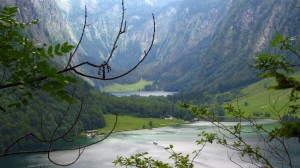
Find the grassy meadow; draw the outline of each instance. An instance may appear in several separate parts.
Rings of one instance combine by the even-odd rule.
[[[153,118],[140,118],[131,116],[123,115],[119,115],[117,125],[115,129],[115,132],[126,131],[130,130],[149,129],[159,127],[174,125],[181,124],[185,123],[185,121],[180,119],[169,120]],[[115,122],[115,115],[107,114],[104,115],[106,123],[106,127],[102,128],[98,130],[98,133],[106,133],[108,132],[112,129]],[[149,124],[150,120],[152,122],[152,126],[151,128]]]
[[[109,86],[105,86],[103,89],[104,92],[128,92],[139,91],[143,89],[144,89],[145,86],[150,85],[154,82],[152,81],[148,81],[141,79],[141,80],[133,84],[114,84]]]
[[[266,117],[277,118],[273,113],[275,109],[281,109],[285,107],[288,102],[288,95],[290,94],[291,90],[291,89],[280,90],[270,89],[268,88],[271,86],[277,85],[276,84],[274,79],[264,79],[245,88],[241,90],[241,92],[243,96],[230,102],[225,103],[223,104],[224,106],[229,103],[230,104],[237,108],[237,107],[243,110],[244,111],[246,116],[258,117],[262,118]],[[284,111],[283,109],[282,112]]]

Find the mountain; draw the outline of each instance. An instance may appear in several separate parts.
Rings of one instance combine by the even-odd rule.
[[[33,20],[38,20],[38,23],[33,25],[29,25],[25,33],[31,38],[33,38],[36,44],[41,46],[44,44],[49,44],[62,43],[66,41],[70,43],[75,45],[75,42],[71,38],[69,32],[66,27],[67,27],[66,21],[64,20],[59,8],[54,0],[38,0],[40,1],[32,0],[21,1],[17,0],[1,0],[0,9],[7,6],[16,6],[20,8],[17,15],[17,20],[21,22],[25,22],[26,23]],[[67,59],[67,57],[62,60],[56,61],[56,65],[57,64],[64,66]]]
[[[243,86],[258,80],[255,76],[256,72],[249,67],[255,57],[258,53],[270,51],[269,44],[270,40],[278,33],[292,37],[297,37],[300,35],[297,27],[299,26],[300,20],[299,16],[300,12],[295,1],[275,0],[262,1],[258,0],[249,1],[243,0],[245,1],[233,1],[231,6],[223,20],[218,26],[218,30],[214,34],[211,41],[207,46],[207,50],[202,54],[198,55],[197,59],[200,60],[198,65],[193,67],[194,76],[190,75],[185,82],[187,82],[194,77],[191,88],[196,88],[200,90],[207,88],[219,91],[223,91]],[[190,55],[197,55],[197,52],[191,52]]]
[[[192,89],[187,86],[198,80],[196,76],[197,72],[195,70],[204,58],[209,45],[212,41],[214,35],[219,29],[219,25],[224,19],[224,18],[230,9],[232,1],[226,0],[216,0],[210,1],[200,0],[202,1],[194,0],[187,1],[182,1],[179,6],[175,15],[170,20],[170,28],[165,32],[166,38],[157,47],[156,54],[156,59],[154,63],[153,62],[155,71],[151,75],[151,72],[148,77],[153,80],[159,80],[158,87],[166,90],[179,91]],[[147,69],[148,72],[152,70]]]
[[[37,1],[31,0],[22,1],[16,0],[1,0],[0,8],[7,6],[15,6],[19,7],[19,11],[17,16],[19,21],[26,22],[37,19],[39,20],[38,24],[31,26],[30,30],[30,34],[37,40],[37,43],[56,42],[60,42],[65,41],[69,39],[69,33],[66,28],[66,23],[62,16],[59,8],[54,0],[41,0]]]
[[[275,0],[262,1],[258,0],[246,1],[248,0],[234,1],[195,1],[189,0],[184,2],[179,6],[183,9],[196,9],[188,14],[179,11],[174,18],[172,29],[177,31],[169,31],[169,41],[158,47],[165,48],[166,55],[163,52],[157,53],[158,57],[169,55],[168,62],[152,67],[156,70],[148,78],[158,80],[158,85],[166,90],[201,92],[205,90],[216,92],[224,91],[245,86],[258,80],[256,73],[250,66],[255,57],[258,53],[270,51],[269,43],[276,33],[293,37],[299,37],[298,27],[300,22],[299,17],[300,11],[295,1]],[[209,28],[205,29],[198,29],[204,26],[196,23],[208,23]],[[202,18],[200,16],[203,11],[202,17],[208,17],[207,22],[201,22]],[[215,12],[209,17],[210,11]],[[182,28],[180,32],[177,26]],[[192,24],[188,24],[190,19]],[[196,29],[198,32],[194,33]],[[168,48],[165,46],[172,46]]]
[[[68,29],[74,39],[79,36],[82,30],[82,25],[84,17],[84,8],[87,7],[87,18],[89,26],[87,27],[84,39],[81,46],[81,52],[80,57],[85,60],[88,60],[95,63],[101,64],[105,58],[107,58],[112,48],[112,45],[116,37],[119,30],[121,18],[121,9],[122,5],[120,0],[91,1],[79,0],[57,0],[58,5],[61,9],[64,16],[68,22]],[[143,1],[139,0],[132,0],[130,1],[125,1],[125,7],[126,33],[121,36],[116,52],[111,64],[112,69],[111,73],[120,73],[131,67],[139,61],[145,50],[149,47],[152,34],[153,23],[152,22],[152,13],[156,15],[157,32],[155,41],[155,45],[166,38],[165,32],[169,30],[170,20],[179,5],[180,0],[166,0],[164,1],[148,0]],[[120,82],[134,82],[140,79],[142,75],[137,75],[137,72],[135,72],[123,79],[117,80]],[[148,63],[155,58],[153,51],[147,60]],[[88,71],[92,74],[98,73],[95,71]],[[100,82],[101,85],[106,83]]]
[[[125,2],[126,12],[125,16],[127,23],[127,33],[121,40],[113,63],[117,70],[128,68],[138,60],[151,38],[151,13],[155,14],[157,29],[154,47],[143,65],[139,67],[138,71],[117,82],[134,82],[142,78],[155,81],[156,87],[163,90],[178,91],[190,90],[197,91],[207,90],[216,91],[224,91],[249,84],[258,80],[249,65],[257,53],[267,50],[269,42],[276,33],[293,36],[298,35],[297,27],[299,11],[294,1],[278,0],[270,0],[266,1],[256,0],[249,1],[245,0],[238,1],[226,0],[192,0],[144,1],[133,0]],[[89,26],[83,46],[84,55],[97,62],[101,62],[107,56],[115,37],[119,24],[121,12],[121,1],[116,0],[96,1],[75,0],[73,1],[67,0],[57,1],[64,15],[70,23],[69,30],[75,34],[81,32],[77,25],[82,22],[84,5],[87,5]]]
[[[55,99],[54,97],[43,91],[42,86],[38,84],[30,87],[35,87],[35,89],[30,90],[31,98],[27,98],[21,97],[27,93],[24,88],[28,88],[29,86],[22,87],[20,86],[12,86],[7,88],[1,89],[1,94],[0,98],[1,106],[0,118],[1,118],[0,130],[1,134],[0,145],[0,153],[3,155],[8,146],[14,142],[18,142],[17,151],[26,145],[30,146],[38,142],[33,138],[29,138],[19,142],[15,141],[21,137],[27,137],[29,133],[34,134],[39,137],[48,138],[57,127],[57,133],[61,135],[62,132],[66,132],[70,127],[77,119],[79,110],[81,114],[76,127],[76,131],[81,131],[99,128],[105,126],[105,122],[102,109],[98,106],[96,109],[90,102],[89,106],[80,106],[80,103],[73,103],[69,107],[66,101]],[[14,0],[2,0],[0,6],[0,10],[8,6],[19,6],[17,17],[18,22],[23,22],[28,23],[35,19],[39,20],[38,24],[28,25],[24,31],[20,30],[24,37],[34,41],[38,47],[43,46],[39,44],[49,43],[64,42],[70,34],[65,27],[65,23],[58,7],[54,0],[28,0],[24,1]],[[65,88],[70,94],[75,87],[76,89],[74,95],[75,99],[80,97],[88,102],[97,98],[89,91],[93,88],[85,82],[78,79],[78,84],[73,84],[69,83]],[[6,65],[2,59],[0,72],[1,74],[2,85],[11,81],[9,78],[13,78],[13,75],[6,75],[13,71],[21,72],[16,68],[6,67]],[[26,56],[26,53],[34,51],[25,47],[18,50],[21,45],[17,45],[14,49],[9,48],[11,54],[21,54],[24,52],[23,56],[27,59],[33,60],[31,56]],[[1,27],[1,40],[10,38],[8,42],[14,44],[20,41],[14,41],[14,38],[8,32],[7,28]],[[9,106],[14,103],[23,103],[19,108]],[[2,48],[0,57],[8,56],[2,52],[9,51]],[[48,63],[52,65],[61,62],[55,61]],[[32,72],[28,69],[24,69],[23,73]],[[11,59],[20,58],[12,55]],[[27,85],[33,84],[27,81]],[[1,20],[3,19],[5,15],[2,15]],[[17,77],[20,82],[22,79]],[[12,147],[11,151],[16,149]],[[13,60],[11,63],[15,63]]]
[[[138,61],[150,42],[152,33],[152,26],[151,13],[154,13],[156,20],[156,34],[155,43],[151,53],[143,65],[139,68],[139,72],[135,72],[124,79],[121,82],[137,81],[142,77],[153,80],[164,80],[169,81],[169,75],[172,80],[181,76],[181,72],[176,72],[177,68],[174,69],[175,72],[165,73],[161,73],[167,66],[160,65],[168,64],[183,59],[182,55],[189,52],[198,46],[204,48],[216,30],[218,23],[222,20],[230,6],[231,1],[215,0],[211,1],[203,0],[202,1],[194,0],[185,1],[179,0],[157,1],[142,0],[132,0],[130,1],[125,1],[126,12],[125,17],[127,25],[127,31],[124,37],[120,41],[118,49],[113,63],[117,70],[129,68]],[[72,1],[68,0],[57,0],[64,16],[68,21],[71,34],[79,34],[81,31],[80,23],[82,23],[84,6],[87,5],[89,26],[82,47],[84,55],[90,60],[101,63],[108,56],[120,24],[121,10],[121,0],[92,1],[76,0]],[[185,62],[191,58],[184,58]],[[155,75],[161,74],[161,76]]]
[[[156,23],[156,35],[153,48],[144,62],[134,71],[126,77],[112,82],[125,83],[134,83],[142,78],[154,81],[154,88],[170,91],[198,91],[209,90],[215,92],[225,91],[230,89],[242,87],[258,80],[256,73],[250,67],[254,57],[260,52],[269,51],[268,43],[276,33],[292,36],[298,36],[299,18],[299,4],[292,0],[241,0],[237,1],[227,0],[125,0],[125,7],[126,33],[121,36],[116,52],[111,63],[112,70],[110,75],[121,73],[138,62],[144,51],[150,43],[152,32],[152,13],[154,14]],[[75,59],[79,62],[87,60],[99,65],[107,58],[118,31],[121,18],[121,0],[59,0],[41,1],[26,1],[18,2],[18,5],[32,7],[25,10],[27,14],[21,17],[31,16],[31,18],[24,18],[24,20],[40,18],[44,25],[39,29],[34,30],[37,38],[44,39],[51,34],[51,41],[67,40],[75,44],[80,36],[83,24],[85,5],[87,9],[87,18],[88,26],[82,43]],[[106,82],[90,81],[96,88],[113,83]],[[85,71],[91,74],[97,74],[97,70],[86,69]],[[3,0],[7,5],[17,1]],[[33,5],[22,5],[28,3]]]

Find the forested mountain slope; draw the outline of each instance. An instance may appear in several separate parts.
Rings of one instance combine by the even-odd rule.
[[[299,32],[298,27],[300,22],[299,17],[300,11],[297,7],[294,1],[276,1],[236,1],[231,8],[232,8],[219,26],[219,31],[214,35],[212,43],[208,47],[208,49],[196,70],[198,78],[198,85],[203,87],[208,86],[211,88],[218,90],[226,90],[241,86],[256,81],[255,76],[256,73],[249,67],[258,53],[269,51],[269,44],[275,34],[280,34],[290,36],[290,37],[299,36]]]
[[[37,19],[40,21],[37,25],[32,25],[30,30],[30,35],[34,37],[37,41],[39,43],[50,42],[48,41],[55,42],[69,40],[69,33],[66,29],[67,24],[64,20],[60,11],[55,1],[56,0],[44,0],[40,1],[28,0],[24,1],[12,0],[2,0],[0,5],[1,9],[6,6],[15,6],[19,7],[18,18],[19,22],[26,22]]]
[[[258,53],[269,50],[269,43],[276,33],[291,36],[298,36],[299,17],[300,11],[297,5],[294,1],[279,0],[259,1],[261,0],[245,1],[233,1],[222,21],[218,24],[217,28],[204,48],[199,45],[189,52],[183,55],[176,60],[174,64],[171,63],[163,70],[171,76],[173,68],[181,71],[181,75],[177,78],[170,81],[164,80],[165,87],[171,90],[187,89],[197,91],[202,91],[207,89],[215,91],[223,91],[243,86],[258,80],[254,72],[250,67],[253,60]],[[162,82],[165,78],[160,78]]]
[[[151,14],[155,14],[156,22],[156,34],[154,46],[148,57],[139,69],[128,76],[113,82],[134,83],[142,78],[155,81],[153,88],[172,91],[200,91],[204,90],[223,91],[238,87],[244,86],[257,80],[255,73],[250,67],[252,60],[258,53],[268,50],[270,40],[277,33],[292,36],[300,35],[297,31],[300,11],[295,0],[270,0],[266,1],[256,0],[249,1],[215,0],[211,1],[203,0],[192,0],[184,1],[180,0],[156,1],[137,1],[125,1],[125,17],[127,25],[126,33],[120,39],[115,57],[112,62],[112,73],[118,73],[137,62],[151,39],[152,28]],[[88,27],[78,54],[75,59],[79,61],[86,60],[100,64],[107,57],[119,27],[121,15],[121,1],[117,0],[97,1],[73,0],[49,1],[9,1],[3,0],[3,5],[17,5],[23,8],[20,20],[41,19],[38,28],[31,29],[31,34],[40,42],[49,41],[60,41],[64,39],[75,44],[78,40],[83,26],[84,10],[86,5],[88,12]],[[112,84],[109,82],[97,82],[96,88],[102,85]],[[98,72],[85,69],[93,74]],[[89,82],[95,84],[95,80]]]
[[[156,34],[154,46],[149,56],[139,70],[118,82],[135,82],[142,77],[151,80],[164,80],[169,81],[176,80],[183,75],[180,69],[182,69],[181,64],[176,67],[170,67],[169,64],[177,64],[181,60],[190,62],[194,62],[193,58],[187,55],[190,51],[200,47],[204,49],[217,29],[217,26],[226,14],[232,1],[215,0],[211,1],[195,0],[184,1],[180,0],[156,1],[144,1],[132,0],[130,1],[125,1],[125,17],[127,25],[126,33],[120,40],[113,64],[113,69],[118,70],[130,67],[139,59],[151,39],[152,31],[152,25],[151,14],[154,14],[156,22]],[[121,1],[117,0],[100,1],[90,1],[78,0],[74,1],[66,0],[61,1],[57,1],[61,9],[64,16],[68,21],[69,25],[69,30],[73,36],[80,33],[81,27],[79,26],[83,19],[82,12],[86,4],[88,12],[88,21],[90,25],[87,31],[86,37],[82,45],[83,55],[96,62],[101,62],[107,56],[118,30],[121,13]],[[170,69],[169,72],[164,73],[165,69]],[[168,89],[161,85],[163,89]]]
[[[35,54],[43,47],[48,48],[49,44],[55,45],[58,42],[64,42],[68,36],[68,32],[64,28],[64,24],[55,1],[8,1],[4,1],[0,4],[1,16],[1,49],[0,53],[1,61],[0,69],[1,79],[1,89],[0,104],[1,108],[0,115],[0,127],[1,137],[0,141],[1,155],[6,150],[8,146],[15,142],[22,137],[31,137],[18,143],[16,148],[11,150],[22,150],[23,144],[30,145],[37,141],[30,135],[34,135],[40,138],[49,138],[54,131],[58,136],[65,134],[67,130],[71,128],[72,123],[78,121],[78,125],[74,129],[79,132],[90,129],[94,129],[105,126],[105,122],[103,116],[103,111],[99,108],[92,109],[93,106],[86,106],[85,102],[81,109],[81,102],[88,101],[93,98],[90,92],[92,88],[89,84],[79,79],[77,84],[73,84],[69,83],[64,89],[71,94],[74,87],[75,89],[74,97],[78,102],[73,101],[72,105],[68,107],[69,103],[61,99],[55,99],[53,94],[46,93],[42,80],[35,84],[32,80],[39,78],[43,80],[43,76],[37,71],[31,71],[31,69],[43,68],[47,70],[50,66],[57,77],[56,69],[51,67],[53,65],[61,70],[65,59],[61,57],[56,60],[50,59],[44,60],[44,64],[40,64],[41,55]],[[18,22],[24,23],[28,23],[28,27],[21,29]],[[55,83],[56,81],[48,79],[52,77],[46,76],[45,80]],[[19,9],[9,8],[3,9],[9,6],[17,6]],[[37,24],[30,23],[35,19],[39,20]],[[11,11],[17,11],[17,21],[15,21],[15,12]],[[24,64],[19,68],[18,61]],[[27,80],[21,77],[22,75],[27,76]],[[32,74],[37,76],[37,78],[31,78]],[[66,79],[61,75],[62,79]],[[26,91],[30,90],[30,94]],[[23,40],[20,43],[19,39]],[[60,123],[61,119],[64,122]],[[7,60],[10,61],[8,65]],[[76,118],[80,116],[78,120]]]
[[[125,17],[127,24],[127,32],[118,44],[118,49],[113,64],[114,70],[121,70],[132,65],[140,57],[151,38],[151,13],[155,14],[157,30],[154,47],[149,56],[139,70],[117,82],[126,83],[132,83],[138,81],[141,77],[147,80],[156,81],[154,88],[172,91],[200,91],[204,90],[223,91],[249,84],[258,80],[249,65],[253,59],[258,53],[268,50],[269,42],[276,33],[293,36],[298,36],[297,30],[300,10],[296,1],[290,0],[244,0],[240,1],[224,0],[193,0],[143,1],[134,1],[125,1],[126,12]],[[100,62],[107,56],[117,32],[121,14],[120,12],[121,4],[120,0],[96,1],[75,0],[77,1],[64,0],[57,1],[64,16],[68,21],[68,29],[74,37],[80,32],[80,23],[82,22],[84,5],[87,5],[89,26],[85,40],[82,46],[83,55],[96,62]],[[100,85],[106,85],[111,83],[100,83]]]

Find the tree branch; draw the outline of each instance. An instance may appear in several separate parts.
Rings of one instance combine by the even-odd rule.
[[[108,138],[112,134],[116,127],[118,120],[118,114],[116,114],[115,122],[113,127],[108,134],[101,139],[95,142],[80,146],[76,147],[64,148],[59,148],[57,149],[53,148],[53,144],[55,141],[62,140],[68,141],[67,136],[75,127],[80,117],[83,107],[83,100],[81,100],[80,108],[78,113],[73,123],[71,124],[69,129],[61,135],[56,136],[58,130],[62,125],[63,122],[69,114],[72,103],[73,101],[69,102],[68,106],[63,114],[62,118],[60,118],[51,136],[48,140],[44,134],[43,125],[43,115],[40,116],[41,120],[41,137],[40,137],[33,133],[26,134],[10,144],[5,150],[4,154],[0,154],[0,157],[11,155],[23,154],[42,153],[47,153],[49,161],[56,165],[61,166],[67,166],[72,164],[76,162],[80,157],[83,153],[85,148],[100,142]],[[89,62],[82,62],[73,66],[72,61],[83,39],[86,27],[88,26],[87,21],[87,9],[85,6],[85,17],[83,26],[80,38],[73,52],[70,53],[67,62],[66,66],[61,70],[56,72],[57,75],[66,73],[72,71],[80,76],[100,80],[112,80],[123,77],[131,72],[137,68],[145,59],[148,55],[153,46],[155,37],[156,30],[155,19],[154,14],[152,14],[153,26],[153,30],[152,39],[150,44],[148,48],[144,51],[143,56],[134,66],[125,72],[119,75],[112,77],[106,78],[105,74],[105,69],[109,71],[110,69],[108,64],[111,60],[117,48],[117,44],[122,34],[126,32],[125,10],[124,0],[122,0],[122,15],[119,30],[107,59],[100,65]],[[47,149],[24,151],[16,151],[10,150],[14,147],[21,141],[28,138],[33,138],[41,143],[44,143],[48,145]],[[50,76],[35,76],[26,81],[14,81],[9,84],[6,80],[4,83],[5,70],[0,83],[0,90],[18,86],[23,85],[28,85],[36,83],[50,79],[56,79]],[[50,154],[55,151],[62,151],[65,150],[78,150],[78,155],[71,163],[63,164],[53,161]],[[102,77],[96,76],[91,75],[80,72],[77,68],[84,67],[82,66],[87,66],[98,69],[102,69],[104,73]],[[74,97],[74,89],[71,96]],[[6,110],[1,107],[0,105],[0,110]]]
[[[130,69],[124,73],[123,74],[108,78],[106,78],[90,75],[83,73],[77,70],[76,69],[76,68],[81,66],[85,64],[87,64],[94,67],[99,67],[99,66],[86,62],[82,64],[77,65],[68,69],[67,70],[67,71],[71,70],[77,74],[81,76],[93,79],[102,80],[114,80],[122,77],[125,76],[130,73],[138,67],[145,59],[148,55],[153,46],[155,37],[156,30],[155,27],[155,21],[154,14],[152,14],[153,24],[153,31],[151,43],[148,49],[144,51],[144,55],[142,59],[134,66]],[[101,64],[100,66],[102,66]]]

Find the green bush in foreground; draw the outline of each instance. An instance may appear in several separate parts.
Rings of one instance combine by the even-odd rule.
[[[171,165],[162,161],[152,159],[152,157],[146,157],[147,153],[143,153],[132,156],[128,158],[118,157],[114,162],[115,165],[141,167],[141,168],[154,167],[162,168],[167,167],[175,167],[179,168],[190,167],[194,167],[194,160],[207,142],[220,144],[235,152],[239,157],[241,161],[246,162],[256,167],[262,167],[271,168],[276,167],[276,162],[279,162],[282,167],[297,167],[293,163],[287,144],[287,139],[291,137],[298,137],[300,140],[300,123],[297,117],[300,107],[298,100],[300,99],[299,93],[300,89],[300,82],[289,75],[295,72],[295,67],[300,66],[294,63],[290,60],[300,59],[300,54],[298,53],[300,49],[300,43],[295,39],[277,35],[270,44],[281,54],[260,54],[256,59],[253,67],[261,71],[259,75],[266,78],[275,78],[277,83],[274,89],[291,89],[289,96],[289,102],[280,107],[277,107],[276,100],[271,106],[270,112],[279,118],[279,126],[272,129],[266,129],[263,125],[259,124],[242,110],[234,107],[230,105],[225,108],[225,113],[231,116],[237,120],[236,124],[232,126],[228,126],[221,122],[218,122],[215,114],[204,107],[199,107],[186,104],[181,105],[189,110],[197,117],[210,122],[214,128],[215,132],[211,133],[203,132],[199,135],[201,140],[197,141],[198,145],[202,145],[193,158],[188,155],[184,156],[180,153],[173,151],[173,145],[166,149],[172,151],[170,158],[175,162]],[[248,144],[246,134],[253,134],[257,136],[257,144]],[[232,156],[228,156],[231,161],[241,167]],[[251,125],[246,129],[242,122],[247,122]],[[296,56],[296,58],[291,58],[291,56]]]

